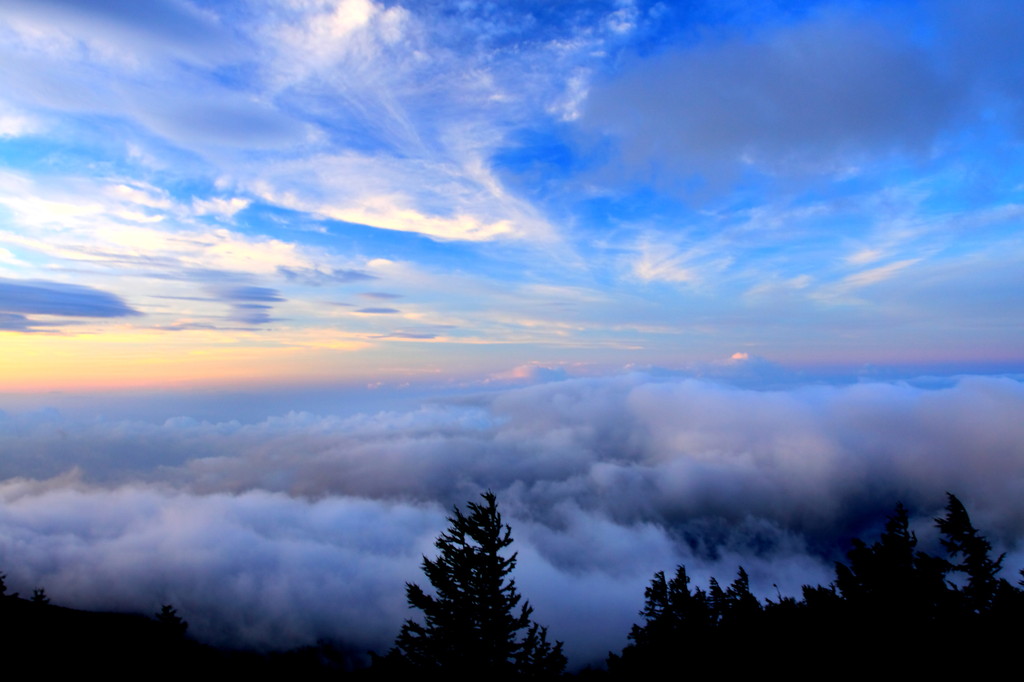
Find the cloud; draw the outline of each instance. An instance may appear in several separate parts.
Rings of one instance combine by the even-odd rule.
[[[171,324],[158,326],[154,328],[169,331],[185,331],[208,330],[214,330],[218,328],[215,325],[204,323],[183,321],[185,322],[176,322]]]
[[[407,8],[360,0],[296,4],[282,10],[259,31],[265,50],[261,55],[272,92],[311,105],[303,112],[319,124],[317,153],[257,164],[247,171],[234,174],[248,191],[269,203],[341,221],[394,231],[419,233],[440,241],[485,241],[551,237],[552,229],[542,212],[511,188],[493,168],[492,159],[513,129],[541,114],[549,90],[561,89],[561,76],[548,65],[524,82],[521,58],[542,64],[546,45],[530,36],[514,36],[523,48],[512,52],[487,46],[493,32],[520,33],[525,11],[465,5],[454,10],[420,6]],[[332,112],[328,120],[321,111],[326,107]]]
[[[119,16],[116,2],[87,7],[54,0],[35,5],[19,1],[10,14],[12,39],[4,57],[12,66],[0,78],[28,112],[37,108],[106,116],[126,127],[131,144],[192,150],[236,186],[272,205],[382,229],[423,234],[438,240],[482,241],[551,237],[552,228],[539,209],[507,187],[492,169],[491,158],[523,116],[539,115],[549,92],[561,88],[561,77],[548,66],[524,84],[518,57],[474,45],[485,27],[521,32],[520,12],[495,11],[470,27],[469,17],[488,10],[463,6],[460,19],[427,6],[408,9],[361,0],[278,4],[266,11],[239,13],[229,6],[201,9],[164,0],[133,17]],[[236,206],[212,204],[219,199],[201,199],[194,207],[199,215],[228,215]],[[546,44],[518,36],[531,63],[545,61]],[[562,47],[559,59],[564,61],[576,52]],[[524,87],[538,96],[521,95]]]
[[[284,300],[276,290],[270,288],[255,286],[229,286],[215,287],[216,294],[224,300],[235,301],[249,301],[280,302]]]
[[[400,310],[392,308],[372,307],[368,308],[362,308],[354,311],[358,313],[369,314],[393,314],[400,313]]]
[[[256,58],[243,36],[245,23],[232,15],[231,8],[220,8],[220,15],[185,2],[162,0],[149,3],[143,12],[124,12],[122,3],[112,0],[83,5],[62,0],[28,3],[17,0],[1,26],[8,35],[5,59],[13,68],[0,74],[0,78],[26,107],[51,109],[80,114],[102,114],[129,125],[123,134],[134,141],[154,133],[177,147],[207,156],[226,155],[237,149],[278,149],[304,143],[316,130],[276,107],[272,100],[214,75],[219,68]]]
[[[359,648],[376,647],[394,634],[394,623],[404,617],[403,593],[392,585],[415,579],[420,549],[427,550],[430,535],[445,522],[439,508],[340,498],[311,502],[260,492],[232,495],[194,496],[151,487],[126,487],[102,491],[66,481],[37,485],[11,480],[0,485],[2,499],[0,552],[6,557],[18,556],[17,566],[5,566],[9,586],[29,576],[42,582],[55,602],[80,608],[155,611],[161,603],[172,603],[189,620],[191,633],[210,642],[239,645],[237,625],[246,622],[244,640],[248,645],[279,649],[305,645],[325,636],[341,637]],[[79,563],[80,573],[68,569],[72,563]]]
[[[43,126],[39,120],[34,117],[10,110],[0,105],[0,138],[9,138],[20,137],[37,133],[43,129]]]
[[[190,3],[171,0],[154,0],[132,12],[125,12],[124,4],[118,0],[99,0],[84,4],[69,0],[12,0],[5,5],[5,18],[19,28],[32,32],[43,30],[63,34],[93,45],[100,54],[109,53],[111,57],[119,50],[137,58],[141,55],[167,56],[195,63],[208,63],[211,58],[222,58],[231,52],[230,42],[210,14],[198,10]]]
[[[196,86],[207,95],[203,99],[143,90],[127,101],[127,110],[154,132],[200,153],[207,153],[222,147],[234,147],[251,150],[284,149],[307,141],[312,131],[268,103],[253,102],[252,98],[213,87]]]
[[[919,257],[911,259],[905,259],[859,272],[844,278],[841,284],[847,287],[856,288],[871,285],[889,279],[902,270],[920,261]]]
[[[0,554],[19,559],[4,568],[16,590],[43,584],[55,600],[97,607],[113,604],[146,612],[172,597],[203,638],[284,645],[332,635],[381,650],[389,645],[405,614],[401,591],[406,580],[420,580],[418,560],[443,528],[442,512],[491,488],[497,493],[520,550],[519,586],[580,664],[622,647],[652,573],[684,562],[700,584],[713,575],[728,581],[743,564],[760,594],[797,594],[801,584],[827,582],[850,536],[872,537],[899,499],[911,509],[923,548],[936,541],[931,523],[949,489],[966,502],[975,521],[1015,569],[1023,564],[1024,516],[1019,504],[1024,472],[1024,385],[1011,379],[967,377],[932,388],[880,383],[764,391],[684,378],[641,374],[568,380],[540,371],[534,385],[460,394],[409,411],[369,413],[346,417],[293,413],[250,423],[173,418],[161,423],[65,419],[51,412],[1,417]],[[733,358],[732,366],[757,362],[750,356]]]
[[[119,201],[123,201],[148,208],[166,210],[174,207],[174,203],[166,191],[148,184],[135,182],[130,184],[120,183],[111,185],[106,188],[106,194]]]
[[[389,339],[423,340],[431,340],[439,337],[436,333],[426,332],[394,331],[387,334],[374,337],[374,338]]]
[[[639,253],[628,260],[633,275],[644,282],[658,281],[680,283],[696,283],[700,278],[697,271],[696,264],[692,263],[695,254],[680,251],[674,244],[662,242],[656,243],[649,239],[644,239],[637,248]]]
[[[994,51],[1020,53],[1006,38],[1020,35],[1021,21],[1006,3],[980,3],[977,11],[959,9],[956,3],[938,3],[926,14],[915,18],[944,37],[931,43],[917,40],[914,29],[900,13],[876,12],[871,15],[827,6],[809,13],[808,17],[768,27],[747,36],[708,37],[685,48],[632,60],[615,77],[593,85],[580,120],[586,127],[618,137],[625,158],[637,168],[649,165],[686,176],[700,175],[714,182],[735,177],[746,166],[773,174],[846,173],[863,162],[898,153],[927,158],[941,134],[961,124],[978,120],[992,92],[1012,97],[1009,85],[1024,79],[1019,59],[983,60],[971,54],[968,46],[979,47],[995,37]],[[971,20],[956,21],[956,14],[971,14]]]
[[[278,268],[278,272],[283,275],[289,280],[312,286],[320,286],[324,284],[345,283],[377,279],[377,277],[361,270],[345,269],[320,270],[312,268],[295,268],[282,266]]]
[[[163,270],[180,277],[183,271],[205,270],[272,275],[284,269],[297,273],[331,271],[331,262],[319,263],[320,253],[296,243],[262,235],[252,236],[224,228],[198,228],[180,220],[166,220],[162,225],[126,224],[125,213],[138,215],[140,206],[147,211],[161,211],[157,215],[173,216],[175,205],[165,191],[142,183],[120,183],[82,178],[58,178],[42,184],[15,173],[0,173],[0,204],[10,209],[20,230],[0,233],[0,239],[55,259],[122,267],[128,270]]]
[[[217,298],[231,304],[233,320],[244,324],[253,325],[265,324],[274,321],[270,314],[272,307],[271,303],[276,303],[286,301],[277,290],[265,287],[246,285],[221,285],[210,287]]]
[[[399,5],[388,8],[369,0],[341,0],[337,2],[308,3],[305,7],[296,3],[289,8],[289,20],[267,28],[274,34],[271,44],[279,47],[278,59],[274,66],[283,84],[294,84],[307,79],[336,77],[336,68],[345,64],[358,70],[375,70],[376,62],[387,47],[400,41],[409,30],[410,12]]]
[[[533,363],[519,366],[508,371],[497,373],[488,378],[488,382],[509,383],[521,383],[530,384],[554,381],[564,381],[570,376],[564,367],[549,367]]]
[[[0,312],[0,331],[29,332],[38,331],[38,328],[47,326],[53,323],[42,323],[31,320],[24,315]]]
[[[0,279],[0,311],[16,314],[103,318],[136,316],[142,314],[129,306],[118,296],[86,286],[38,280],[22,280]]]
[[[226,198],[213,197],[207,200],[196,198],[193,199],[193,208],[197,215],[213,215],[228,219],[232,218],[237,213],[245,209],[250,205],[251,201],[247,199],[238,197]]]
[[[300,164],[280,164],[270,172],[279,176],[270,181],[261,179],[248,187],[266,202],[335,220],[393,231],[418,233],[442,241],[484,241],[545,235],[549,228],[534,209],[524,202],[505,195],[494,196],[495,187],[481,187],[473,178],[454,172],[450,164],[397,163],[393,159],[348,156],[305,161]],[[304,184],[296,185],[294,167],[298,165],[309,165],[299,174]],[[318,199],[319,194],[330,195],[329,199]]]
[[[380,197],[372,197],[363,200],[359,206],[348,208],[333,208],[319,209],[326,215],[334,219],[386,229],[400,231],[415,232],[443,240],[487,241],[503,236],[514,236],[516,231],[514,224],[506,219],[488,223],[471,215],[461,214],[450,218],[426,215],[415,210],[391,204],[391,199]]]

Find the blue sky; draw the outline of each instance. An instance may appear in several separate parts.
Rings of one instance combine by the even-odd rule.
[[[334,380],[494,374],[533,364],[570,367],[689,366],[748,355],[792,367],[904,367],[1019,372],[1024,298],[1021,149],[1024,15],[1015,2],[686,3],[600,2],[528,3],[318,1],[230,3],[11,0],[0,17],[0,318],[12,386],[18,390],[109,386]]]

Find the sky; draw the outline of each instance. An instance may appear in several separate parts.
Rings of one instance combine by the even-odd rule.
[[[171,599],[204,638],[247,645],[302,644],[335,635],[380,650],[408,615],[401,594],[452,508],[491,488],[514,521],[524,592],[577,663],[622,647],[652,573],[686,561],[691,575],[728,580],[742,561],[758,590],[828,581],[840,536],[871,532],[899,498],[910,506],[924,541],[950,489],[987,523],[996,544],[1024,566],[1024,433],[1024,155],[1024,12],[1016,0],[847,2],[619,1],[522,2],[321,0],[226,1],[6,0],[0,10],[0,568],[23,593],[42,583],[57,604],[151,610]]]
[[[530,364],[600,368],[694,365],[742,354],[805,368],[926,367],[1005,373],[1022,367],[1021,148],[1024,15],[1015,2],[543,3],[314,1],[248,2],[8,0],[0,17],[0,318],[5,386],[14,391],[378,381],[486,376]]]

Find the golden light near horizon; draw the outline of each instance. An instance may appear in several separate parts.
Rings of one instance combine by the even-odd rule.
[[[358,363],[338,357],[371,345],[356,339],[338,339],[313,346],[268,344],[259,339],[224,339],[221,332],[177,332],[171,335],[155,331],[108,331],[102,334],[48,335],[44,334],[27,335],[0,333],[0,371],[4,391],[28,392],[93,389],[269,384],[287,380],[307,380],[324,381],[333,376],[340,381],[366,377],[366,371],[345,371]]]

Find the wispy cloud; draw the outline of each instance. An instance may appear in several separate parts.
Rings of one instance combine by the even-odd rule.
[[[212,287],[212,291],[218,299],[230,304],[232,308],[232,319],[238,322],[251,325],[265,324],[274,320],[269,314],[273,307],[271,304],[285,301],[278,291],[267,287],[238,285],[220,285]]]
[[[363,314],[395,314],[401,312],[397,309],[380,307],[369,307],[367,308],[361,308],[356,310],[355,312]]]
[[[214,197],[208,200],[198,199],[193,199],[193,207],[197,215],[214,215],[229,219],[239,212],[248,207],[251,201],[248,199],[238,197],[226,198]]]

